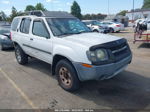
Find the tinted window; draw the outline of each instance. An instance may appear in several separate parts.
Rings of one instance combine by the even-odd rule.
[[[33,34],[38,36],[43,37],[49,38],[49,34],[44,23],[41,21],[34,21],[33,24]]]
[[[20,30],[20,32],[28,34],[29,32],[30,25],[31,21],[31,19],[27,18],[25,19],[23,19],[21,23]]]
[[[19,18],[15,18],[12,23],[11,28],[11,30],[16,31],[17,27],[19,23],[20,18],[19,20]]]

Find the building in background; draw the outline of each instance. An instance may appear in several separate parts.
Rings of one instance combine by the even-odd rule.
[[[150,18],[150,9],[138,9],[134,10],[133,12],[133,10],[127,13],[126,12],[126,16],[129,18],[129,22],[133,22],[137,20],[138,19],[146,18]]]
[[[128,22],[129,20],[127,16],[117,15],[108,15],[105,19],[105,21],[111,21],[118,22],[124,24],[125,28],[126,27],[128,26]]]

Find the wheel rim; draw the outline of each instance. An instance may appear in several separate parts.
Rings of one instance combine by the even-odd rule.
[[[21,63],[21,57],[19,49],[16,49],[16,57],[19,63],[20,61]]]
[[[67,68],[63,67],[61,67],[59,71],[59,74],[61,82],[66,86],[69,87],[72,85],[71,74]]]

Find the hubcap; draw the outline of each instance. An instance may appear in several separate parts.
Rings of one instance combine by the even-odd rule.
[[[59,74],[61,82],[66,86],[71,86],[72,82],[71,79],[71,75],[67,68],[63,67],[61,67],[59,71]]]
[[[20,61],[21,63],[21,57],[19,49],[17,49],[16,52],[16,57],[19,63]]]

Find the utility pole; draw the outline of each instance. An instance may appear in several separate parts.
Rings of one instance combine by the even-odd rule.
[[[110,8],[109,10],[110,6],[110,1],[108,0],[108,16],[110,13]]]
[[[134,0],[133,1],[133,6],[132,17],[132,21],[134,24],[134,7],[135,3]]]

